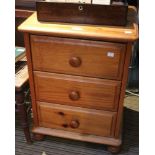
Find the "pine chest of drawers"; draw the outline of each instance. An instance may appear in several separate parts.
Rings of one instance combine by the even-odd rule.
[[[40,139],[45,135],[55,136],[96,143],[105,144],[109,146],[109,150],[116,152],[121,144],[121,130],[123,107],[123,103],[126,85],[128,69],[130,59],[132,44],[138,37],[137,26],[134,22],[135,12],[134,8],[129,8],[128,26],[124,27],[109,27],[85,25],[62,24],[54,23],[41,23],[37,21],[36,13],[29,17],[18,29],[24,33],[25,43],[27,55],[29,72],[30,85],[32,101],[33,118],[34,124],[32,131],[34,134],[36,139]]]

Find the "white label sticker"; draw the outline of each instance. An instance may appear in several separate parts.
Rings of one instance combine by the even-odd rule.
[[[110,57],[114,58],[112,57],[114,57],[114,53],[112,52],[107,52],[107,56]]]
[[[124,31],[125,34],[132,34],[132,31]]]

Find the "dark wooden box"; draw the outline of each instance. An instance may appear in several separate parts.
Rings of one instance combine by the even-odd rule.
[[[88,4],[68,3],[63,3],[47,2],[42,0],[36,2],[37,17],[39,21],[52,22],[57,22],[72,23],[87,24],[104,25],[121,26],[125,26],[127,22],[127,17],[128,5],[126,1],[127,0],[124,0],[124,5],[104,5]]]

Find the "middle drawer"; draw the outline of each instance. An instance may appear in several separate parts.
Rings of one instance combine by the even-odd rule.
[[[43,72],[35,71],[34,72],[35,89],[36,93],[36,100],[39,101],[52,102],[60,104],[64,104],[74,106],[90,108],[96,109],[109,110],[116,111],[118,103],[119,97],[121,81],[117,81],[101,79],[84,77],[60,74]]]

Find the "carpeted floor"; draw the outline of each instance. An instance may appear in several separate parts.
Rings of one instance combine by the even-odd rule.
[[[18,117],[16,117],[16,129],[15,133],[16,143],[15,148],[16,146],[16,155],[108,155],[112,154],[107,151],[106,150],[106,146],[98,144],[83,142],[53,137],[47,136],[44,141],[36,142],[35,141],[32,145],[26,144],[24,135],[22,129],[21,129],[18,121]],[[139,122],[138,101],[138,97],[132,96],[128,96],[125,98],[124,117],[123,138],[123,144],[121,152],[117,155],[138,155],[139,153]]]

